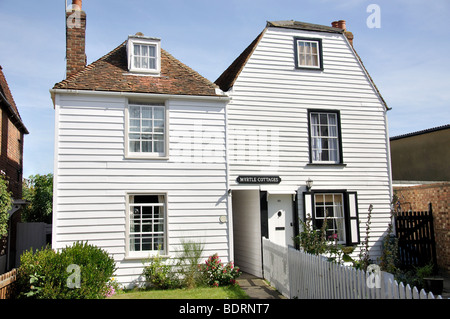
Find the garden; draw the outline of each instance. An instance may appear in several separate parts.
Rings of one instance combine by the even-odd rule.
[[[102,299],[106,298],[119,299],[242,299],[249,298],[236,282],[241,273],[239,269],[232,262],[222,263],[217,254],[211,255],[202,263],[203,246],[197,243],[189,242],[182,242],[182,249],[175,258],[168,258],[157,255],[144,261],[142,276],[144,280],[142,285],[130,290],[122,289],[113,276],[116,269],[114,260],[107,252],[100,248],[86,243],[79,242],[57,251],[49,247],[35,252],[29,250],[21,256],[21,265],[18,270],[18,278],[16,284],[16,298],[21,299]]]

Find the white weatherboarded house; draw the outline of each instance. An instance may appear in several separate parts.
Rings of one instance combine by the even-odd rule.
[[[67,12],[68,18],[74,14],[78,22],[67,26],[67,78],[55,85],[51,92],[55,110],[55,152],[54,175],[53,248],[58,249],[79,241],[87,241],[104,249],[114,257],[117,266],[116,279],[126,286],[131,286],[139,281],[143,266],[142,261],[152,255],[175,256],[183,240],[204,243],[204,257],[218,252],[224,262],[230,260],[229,233],[227,220],[228,206],[225,136],[225,107],[228,99],[215,85],[161,49],[161,40],[138,34],[130,37],[115,49],[86,67],[84,45],[86,14],[80,10]]]
[[[370,256],[374,261],[381,253],[380,242],[390,220],[391,183],[389,145],[386,113],[388,109],[353,47],[353,35],[345,29],[345,21],[333,22],[332,27],[292,21],[268,22],[266,28],[214,83],[230,95],[231,100],[227,107],[227,140],[229,184],[232,191],[233,246],[235,262],[245,271],[258,275],[262,275],[261,236],[281,245],[293,245],[293,237],[299,230],[298,218],[312,217],[315,226],[320,228],[326,213],[328,217],[327,233],[343,245],[359,245],[366,235],[365,230],[369,206],[373,205],[370,236]],[[353,253],[358,255],[359,248]]]

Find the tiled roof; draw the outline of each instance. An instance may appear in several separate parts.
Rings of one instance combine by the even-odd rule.
[[[22,120],[15,102],[7,82],[1,66],[0,67],[0,104],[1,102],[5,103],[11,114],[11,118],[14,124],[25,134],[29,133],[24,124]]]
[[[263,35],[265,30],[260,33],[257,37],[238,57],[221,75],[215,82],[219,87],[222,91],[227,92],[234,84],[237,78],[258,44]]]
[[[153,76],[132,74],[128,72],[126,45],[126,40],[112,51],[86,67],[81,71],[60,82],[55,84],[54,89],[92,90],[99,91],[109,91],[162,94],[182,95],[215,96],[217,86],[175,58],[164,50],[161,50],[161,72],[160,76]]]
[[[344,31],[343,29],[327,26],[309,23],[291,20],[284,20],[282,21],[268,21],[267,23],[267,27],[274,27],[294,29],[312,31],[324,32],[337,33],[343,33]]]
[[[268,27],[284,28],[319,32],[336,33],[344,34],[345,30],[344,29],[308,23],[291,20],[284,20],[282,21],[267,21],[266,27],[257,37],[241,54],[219,77],[215,82],[222,91],[226,92],[231,89],[245,65],[262,38]],[[381,100],[386,109],[390,110],[372,79],[366,69],[361,59],[353,47],[353,50],[357,58]]]

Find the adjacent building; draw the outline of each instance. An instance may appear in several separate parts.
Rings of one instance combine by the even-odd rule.
[[[16,229],[15,225],[21,220],[20,211],[24,203],[22,199],[23,156],[24,136],[29,133],[21,118],[19,111],[7,82],[5,75],[0,65],[0,105],[1,109],[0,118],[0,123],[1,127],[0,134],[1,141],[0,154],[0,173],[3,174],[8,183],[9,189],[12,195],[13,201],[13,206],[9,213],[10,215],[10,222],[8,235],[7,239],[0,238],[0,274],[14,266],[16,250]]]

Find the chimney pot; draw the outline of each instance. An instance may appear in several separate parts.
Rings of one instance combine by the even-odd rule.
[[[338,27],[342,29],[346,30],[346,21],[344,20],[339,20],[338,23]]]
[[[338,28],[338,23],[340,22],[336,21],[334,21],[331,23],[332,27]]]
[[[72,10],[82,10],[82,0],[73,0],[72,3]]]

